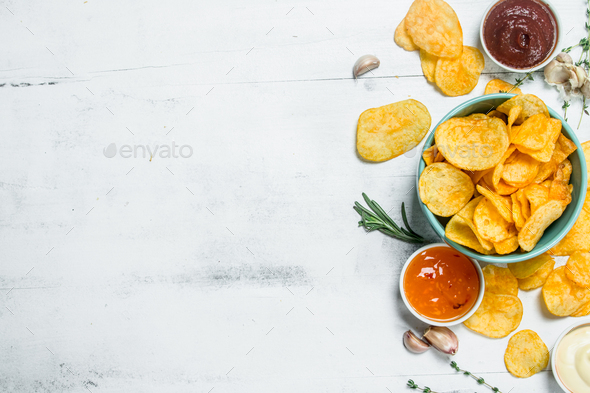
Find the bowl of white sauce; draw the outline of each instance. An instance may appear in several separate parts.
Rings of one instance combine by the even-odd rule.
[[[553,374],[557,382],[564,392],[571,393],[590,393],[590,321],[586,320],[569,327],[558,338],[553,351],[551,359],[551,365]]]

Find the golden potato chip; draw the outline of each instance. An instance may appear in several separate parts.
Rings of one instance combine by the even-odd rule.
[[[548,309],[553,315],[560,316],[568,316],[577,311],[583,305],[590,301],[590,290],[579,286],[567,278],[565,272],[566,266],[561,266],[554,270],[549,276],[543,287],[543,298]]]
[[[419,180],[419,192],[421,200],[429,209],[433,214],[444,217],[450,217],[462,209],[469,201],[473,195],[475,188],[469,176],[463,172],[451,165],[446,163],[433,163],[424,169]]]
[[[524,189],[520,189],[515,193],[520,202],[522,215],[527,221],[531,214],[530,204],[524,192]]]
[[[456,58],[461,55],[463,48],[463,38],[461,26],[456,14],[450,5],[441,0],[415,0],[411,6],[405,18],[405,25],[408,32],[417,46],[431,54],[440,57]]]
[[[489,117],[485,119],[463,118],[452,118],[439,125],[435,132],[435,140],[437,145],[447,161],[459,168],[472,171],[489,169],[495,166],[502,158],[509,146],[507,127],[499,118]]]
[[[523,279],[529,277],[533,275],[544,265],[548,262],[553,260],[553,258],[546,254],[542,254],[538,256],[525,261],[514,263],[508,264],[508,268],[514,276],[518,279]]]
[[[519,88],[515,88],[515,86],[511,84],[500,79],[493,79],[488,82],[485,89],[484,95],[498,93],[502,92],[507,93],[522,94],[522,92]]]
[[[501,294],[517,296],[518,294],[518,282],[509,269],[493,265],[487,265],[482,270],[485,281],[485,290],[490,293],[497,294]]]
[[[517,197],[515,193],[514,193],[510,195],[512,202],[512,209],[513,221],[518,232],[519,231],[520,231],[524,225],[526,220],[522,212],[522,209],[520,201]]]
[[[589,302],[580,307],[580,308],[570,315],[572,317],[582,317],[590,315],[590,302]]]
[[[569,258],[565,266],[566,266],[565,272],[567,277],[573,282],[581,287],[590,288],[590,253],[575,251]]]
[[[509,127],[510,141],[511,143],[515,138],[517,134],[518,134],[520,130],[520,126],[512,125]]]
[[[502,178],[496,186],[493,186],[493,172],[489,172],[480,180],[479,184],[483,187],[489,188],[493,191],[500,195],[510,195],[518,190],[519,188],[508,185]]]
[[[590,176],[590,141],[588,141],[581,144],[585,157],[586,164],[587,166],[587,170]]]
[[[497,243],[493,243],[494,249],[495,249],[497,254],[504,255],[511,253],[517,250],[519,246],[518,240],[518,236],[514,235],[506,239],[501,242]]]
[[[465,171],[470,177],[471,178],[473,183],[475,184],[479,183],[482,178],[488,173],[494,169],[490,168],[482,171],[471,171],[469,170]]]
[[[492,185],[497,188],[502,178],[502,176],[504,169],[504,164],[508,158],[512,156],[516,149],[515,145],[510,145],[500,161],[496,166],[493,171],[492,181]]]
[[[485,61],[483,56],[480,51],[476,48],[468,46],[464,46],[462,56],[454,58],[441,58],[436,62],[435,79],[436,83],[443,93],[449,96],[458,96],[467,94],[473,90],[477,84],[481,73],[485,66]]]
[[[500,119],[505,123],[507,123],[508,120],[506,115],[496,110],[491,110],[487,115],[490,117],[496,117]]]
[[[539,170],[537,175],[535,178],[534,183],[541,183],[543,182],[555,173],[558,164],[552,160],[550,161],[545,163],[541,163],[539,167]]]
[[[540,162],[530,156],[519,151],[515,151],[512,156],[507,159],[503,164],[502,177],[506,182],[509,185],[520,188],[525,187],[534,181],[538,173],[540,165]]]
[[[435,72],[436,66],[438,59],[438,57],[430,54],[421,48],[420,55],[421,67],[424,75],[429,82],[435,82]]]
[[[569,181],[573,169],[570,161],[566,159],[561,163],[557,167],[551,186],[549,193],[549,198],[551,199],[565,201],[569,204],[571,201],[571,194]]]
[[[509,238],[513,235],[513,224],[505,220],[491,202],[487,198],[483,198],[479,203],[475,211],[473,221],[477,230],[481,237],[494,243],[498,243]]]
[[[531,290],[542,287],[545,283],[548,277],[552,272],[556,262],[552,259],[546,263],[532,275],[523,279],[518,279],[519,287],[522,290]]]
[[[512,143],[518,146],[521,146],[531,150],[541,150],[551,141],[554,136],[552,133],[554,128],[549,129],[549,118],[542,113],[538,113],[526,119],[520,126],[520,130],[514,139]]]
[[[489,189],[489,188],[478,185],[477,184],[476,189],[490,201],[505,220],[509,222],[514,222],[512,210],[512,203],[510,197],[504,196],[499,195]]]
[[[552,254],[558,256],[564,256],[571,255],[576,251],[590,252],[590,193],[587,194],[584,202],[584,206],[578,218],[572,228],[560,242],[550,250]]]
[[[524,193],[530,205],[531,214],[533,215],[536,210],[549,201],[549,189],[542,185],[536,184],[532,184],[524,188]]]
[[[506,336],[519,327],[523,314],[523,307],[519,298],[511,295],[503,295],[493,294],[486,291],[482,303],[476,312],[468,319],[464,323],[465,326],[474,331],[491,338],[501,338]]]
[[[510,137],[510,141],[511,143],[515,140],[517,135],[520,131],[520,127],[514,125],[514,123],[522,111],[522,107],[518,105],[517,105],[511,108],[510,109],[507,123]]]
[[[489,241],[482,238],[477,231],[473,222],[473,218],[476,207],[483,198],[483,196],[479,196],[471,200],[464,208],[459,211],[456,215],[464,219],[466,224],[470,227],[474,234],[477,238],[481,246],[486,250],[490,251],[494,250],[494,246],[492,242]]]
[[[566,205],[560,201],[551,200],[539,208],[531,215],[518,235],[521,248],[525,251],[531,251],[536,245],[548,227],[561,216],[567,205]]]
[[[443,162],[444,160],[444,156],[442,154],[440,150],[438,150],[436,156],[434,160],[435,164],[437,162]]]
[[[554,152],[556,145],[557,140],[561,132],[562,125],[561,121],[557,119],[552,118],[548,119],[547,132],[549,139],[548,143],[540,150],[535,150],[527,148],[523,146],[519,145],[517,147],[521,152],[529,155],[535,159],[541,162],[550,162]],[[527,121],[533,118],[531,116]],[[522,125],[526,124],[526,120]]]
[[[560,163],[568,157],[578,149],[575,143],[566,137],[561,133],[558,137],[556,144],[556,148],[554,149],[558,152],[554,158],[556,163]]]
[[[550,358],[549,350],[538,334],[531,330],[522,330],[511,337],[508,343],[504,358],[507,370],[514,376],[520,378],[527,378],[541,371],[548,365]]]
[[[548,118],[550,117],[548,110],[544,102],[537,97],[531,94],[522,94],[515,96],[498,106],[497,110],[507,115],[508,115],[511,108],[518,105],[522,107],[522,110],[518,117],[513,124],[520,125],[528,118],[539,113],[543,113]]]
[[[454,215],[447,224],[445,228],[445,237],[454,242],[474,250],[483,254],[490,254],[494,253],[494,250],[485,250],[481,245],[478,239],[470,227],[465,219],[457,215]]]
[[[438,152],[436,145],[434,145],[430,147],[424,150],[423,149],[422,157],[426,165],[427,166],[433,163]]]
[[[357,128],[357,151],[365,159],[379,162],[388,160],[398,156],[412,149],[418,145],[430,128],[431,118],[427,108],[421,102],[411,99],[406,100],[376,108],[368,109],[360,115]]]
[[[413,42],[412,38],[408,33],[405,24],[405,19],[402,20],[395,30],[394,39],[397,45],[408,51],[414,51],[420,48]]]

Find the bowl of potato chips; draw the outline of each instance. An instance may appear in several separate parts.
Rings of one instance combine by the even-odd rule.
[[[417,189],[423,211],[434,230],[443,240],[463,254],[481,261],[496,263],[510,263],[523,261],[542,254],[558,243],[571,229],[583,208],[587,187],[587,168],[583,150],[573,130],[555,111],[547,107],[542,100],[531,94],[496,93],[474,98],[453,109],[440,121],[426,140],[423,153],[418,166]]]

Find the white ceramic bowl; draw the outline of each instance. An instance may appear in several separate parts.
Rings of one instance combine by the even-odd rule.
[[[550,362],[553,375],[557,383],[564,392],[569,393],[573,392],[565,386],[562,382],[557,372],[556,363],[558,348],[562,340],[567,334],[576,329],[583,326],[590,326],[590,320],[584,317],[584,321],[580,321],[573,325],[567,328],[557,339],[553,349]]]
[[[454,249],[445,243],[433,243],[419,249],[409,257],[403,267],[401,272],[399,285],[402,299],[405,305],[416,318],[430,325],[437,326],[452,326],[460,324],[472,316],[479,307],[483,299],[485,288],[485,283],[482,270],[479,264],[475,259],[465,256],[467,258],[471,261],[475,268],[479,277],[480,285],[478,298],[477,298],[475,303],[469,312],[462,317],[458,319],[450,321],[437,321],[426,318],[418,313],[410,304],[405,294],[404,287],[404,277],[407,269],[411,261],[419,254],[428,249],[436,247],[442,247]]]
[[[486,9],[483,14],[480,26],[480,40],[483,48],[488,57],[497,65],[509,71],[517,73],[525,73],[531,71],[535,71],[544,68],[561,50],[560,42],[562,35],[562,24],[556,8],[547,0],[536,0],[545,4],[551,11],[555,17],[557,25],[557,31],[556,44],[552,52],[547,57],[544,62],[530,69],[519,69],[510,67],[499,62],[491,55],[486,46],[484,36],[484,25],[487,17],[491,9],[497,4],[504,0],[494,0]]]

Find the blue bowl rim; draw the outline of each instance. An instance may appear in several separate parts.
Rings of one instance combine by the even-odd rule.
[[[460,252],[479,261],[494,263],[514,263],[524,261],[545,253],[559,242],[568,233],[575,223],[583,208],[587,190],[588,177],[585,157],[580,143],[574,131],[564,119],[555,111],[548,107],[549,113],[552,118],[556,118],[562,122],[562,127],[566,130],[568,138],[572,140],[578,148],[573,154],[578,154],[580,162],[582,185],[587,184],[580,190],[573,190],[579,192],[579,197],[572,216],[565,226],[560,230],[558,235],[541,247],[535,246],[535,248],[529,252],[523,253],[513,253],[505,255],[485,255],[477,252],[452,241],[445,236],[445,229],[435,216],[420,199],[419,190],[419,181],[420,175],[425,168],[425,164],[420,153],[415,186],[420,206],[423,212],[426,216],[432,228],[443,241]],[[457,106],[444,116],[430,132],[425,141],[422,150],[431,146],[434,142],[434,134],[439,125],[451,118],[461,111],[476,103],[501,98],[507,100],[517,95],[509,93],[496,93],[473,98]]]

